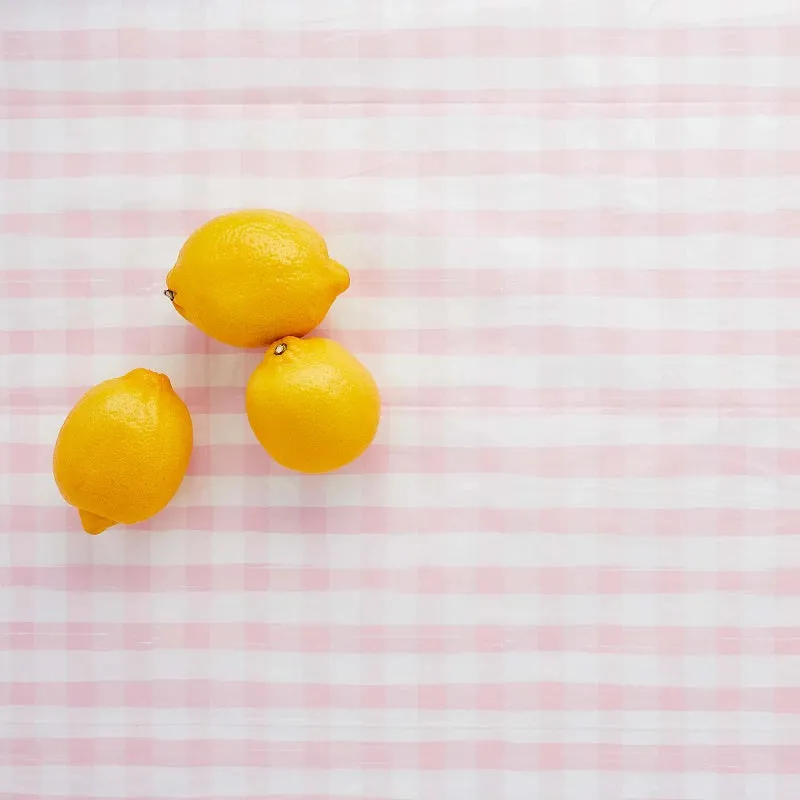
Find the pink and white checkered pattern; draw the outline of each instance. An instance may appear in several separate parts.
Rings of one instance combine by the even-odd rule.
[[[23,800],[798,800],[800,780],[800,10],[797,0],[541,0],[45,1],[0,0],[0,736],[0,797]],[[159,293],[180,244],[195,224],[222,210],[251,205],[289,209],[317,224],[354,280],[324,326],[366,361],[384,389],[385,413],[378,441],[363,460],[331,477],[299,477],[274,467],[254,442],[243,413],[243,387],[260,354],[218,346],[182,322]],[[88,538],[59,498],[50,474],[51,447],[63,416],[86,387],[140,365],[167,372],[192,409],[197,444],[190,475],[171,507],[148,525]]]

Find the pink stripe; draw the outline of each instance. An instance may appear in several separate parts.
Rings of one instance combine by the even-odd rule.
[[[777,51],[796,52],[800,47],[800,27],[790,25],[782,26],[666,28],[519,27],[479,27],[410,28],[385,31],[343,30],[191,30],[173,31],[139,29],[38,31],[7,30],[0,35],[0,57],[8,61],[78,61],[107,59],[310,58],[392,59],[561,57],[574,54],[619,58],[657,55],[661,58],[696,56],[731,57],[774,56]]]
[[[340,473],[354,475],[383,474],[453,475],[458,474],[508,474],[550,479],[557,478],[571,479],[593,477],[609,479],[696,476],[793,476],[800,473],[800,448],[727,445],[605,445],[528,447],[472,446],[468,443],[462,447],[446,446],[413,446],[373,444],[365,455]],[[195,445],[188,473],[195,476],[237,477],[290,474],[271,460],[258,443]],[[5,447],[6,456],[0,463],[0,475],[49,474],[52,469],[52,447],[48,444],[7,443]]]
[[[64,683],[25,682],[0,683],[0,689],[7,704],[25,708],[45,706],[75,708],[242,708],[282,710],[310,708],[316,710],[352,709],[357,710],[421,709],[426,711],[473,710],[492,712],[551,711],[603,711],[726,712],[800,714],[800,689],[792,687],[721,687],[710,689],[676,685],[641,686],[609,683],[564,683],[547,682],[467,684],[455,682],[429,684],[353,685],[301,683],[272,683],[257,681],[222,681],[182,678],[139,681],[72,681]]]
[[[440,89],[394,88],[375,86],[271,86],[223,89],[162,89],[158,90],[124,89],[115,91],[11,89],[0,90],[0,105],[23,109],[47,105],[58,106],[58,118],[70,118],[69,106],[93,106],[91,116],[97,116],[97,108],[112,106],[223,106],[286,104],[393,104],[411,106],[434,104],[495,104],[500,106],[533,104],[556,105],[560,107],[559,115],[564,114],[566,108],[577,104],[681,104],[680,116],[687,116],[686,104],[769,104],[771,116],[800,103],[800,88],[772,86],[741,86],[685,84],[624,85],[618,86],[582,87],[566,84],[561,87],[541,89],[500,87],[484,89]],[[569,108],[569,117],[575,116],[575,109]],[[712,116],[720,116],[716,106]],[[333,116],[341,118],[338,109]]]
[[[534,356],[648,355],[667,356],[675,355],[740,356],[755,355],[800,356],[800,329],[733,330],[682,330],[563,326],[509,325],[501,327],[385,329],[318,330],[319,335],[331,336],[357,354],[416,355],[428,357],[490,355],[523,357]],[[47,355],[170,355],[180,352],[221,354],[237,352],[208,338],[175,316],[175,324],[142,326],[52,329],[38,328],[34,319],[29,330],[0,331],[0,350],[5,353]]]
[[[800,532],[800,508],[751,509],[743,503],[741,507],[680,509],[664,508],[651,509],[578,507],[571,508],[505,509],[488,506],[464,507],[421,507],[361,506],[355,507],[289,506],[267,507],[262,505],[210,506],[198,504],[187,507],[169,506],[152,521],[136,526],[136,536],[142,536],[146,530],[157,536],[159,532],[181,530],[197,532],[248,531],[254,533],[353,535],[381,535],[486,533],[528,536],[535,532],[568,535],[592,533],[625,537],[657,536],[663,538],[793,536]],[[66,505],[48,506],[0,505],[0,531],[59,535],[77,529],[74,510]]]
[[[540,652],[610,654],[619,653],[672,656],[699,655],[732,656],[800,656],[800,631],[799,627],[701,627],[605,625],[555,626],[468,624],[456,626],[418,624],[414,625],[285,624],[212,622],[150,623],[115,622],[111,623],[76,622],[58,623],[20,621],[0,623],[0,651],[34,652],[102,652],[242,650],[258,652],[372,654],[406,654],[535,653]]]
[[[423,174],[429,177],[444,176],[530,174],[558,175],[617,174],[629,177],[728,177],[787,176],[800,174],[800,150],[667,150],[649,151],[576,149],[525,151],[433,151],[425,152],[356,150],[286,151],[266,150],[211,150],[168,152],[58,152],[8,151],[0,162],[0,178],[13,179],[75,178],[110,174],[139,176],[185,175],[216,176],[348,178],[356,174],[370,177],[405,178]]]
[[[508,770],[630,772],[741,774],[800,774],[800,745],[714,745],[698,744],[642,745],[597,743],[589,740],[581,743],[537,743],[496,740],[387,742],[308,740],[273,742],[260,739],[170,739],[149,737],[61,738],[43,736],[36,739],[19,737],[0,741],[0,765],[69,764],[71,768],[97,766],[210,767],[253,767],[323,771],[353,769],[370,772],[413,768],[424,772],[462,770],[479,771]]]
[[[389,270],[359,266],[352,270],[353,282],[347,294],[347,298],[445,298],[506,297],[513,295],[642,297],[664,299],[707,298],[718,299],[800,298],[800,276],[796,268],[773,268],[768,265],[761,269],[723,270],[695,268],[628,269],[613,267],[571,269],[567,266],[535,268],[471,268],[468,264],[458,269],[431,267]],[[147,266],[132,268],[108,264],[104,269],[50,269],[46,268],[0,269],[0,293],[7,298],[113,298],[154,295],[163,282],[166,270]]]
[[[564,414],[601,413],[611,415],[658,413],[667,416],[682,416],[708,412],[725,417],[764,417],[797,418],[800,414],[800,389],[744,389],[740,388],[635,390],[611,388],[520,388],[497,386],[440,386],[436,387],[381,388],[384,408],[422,409],[446,412],[451,409],[488,409],[513,413]],[[16,414],[66,413],[89,387],[25,387],[19,386],[0,391],[0,408],[8,408]],[[240,413],[244,403],[244,386],[181,386],[175,385],[194,415],[213,413]],[[254,365],[259,355],[253,353]]]
[[[608,566],[576,567],[494,567],[422,566],[405,569],[356,568],[273,567],[265,563],[191,565],[77,564],[57,566],[26,566],[0,567],[0,586],[89,592],[171,592],[184,589],[193,592],[308,592],[375,591],[421,595],[477,594],[482,595],[667,595],[718,591],[792,597],[800,596],[800,567],[750,571],[734,570],[698,571],[679,569],[642,570]]]
[[[630,212],[613,209],[596,208],[583,210],[499,211],[488,209],[469,211],[427,211],[414,214],[399,214],[376,212],[315,212],[309,209],[295,209],[298,213],[328,235],[354,232],[441,238],[451,236],[567,237],[678,236],[721,234],[778,237],[794,237],[800,227],[800,210],[778,209],[761,213],[727,212],[689,213],[679,212]],[[95,210],[75,210],[56,212],[13,212],[0,215],[0,235],[18,235],[75,238],[145,238],[159,236],[184,236],[223,208],[202,210],[146,209]]]

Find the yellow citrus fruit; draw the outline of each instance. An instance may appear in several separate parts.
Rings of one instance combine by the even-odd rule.
[[[183,245],[176,263],[166,278],[167,294],[180,314],[208,335],[226,344],[243,347],[265,347],[280,337],[290,335],[303,336],[320,324],[338,295],[348,288],[350,280],[348,270],[329,257],[325,241],[312,226],[288,214],[267,210],[242,210],[214,218],[195,231]]]
[[[264,359],[251,376],[246,390],[246,410],[251,427],[262,446],[281,465],[300,472],[321,473],[337,469],[351,462],[365,451],[375,436],[380,418],[380,396],[375,381],[365,366],[339,344],[326,338],[299,339],[287,336],[269,347]]]
[[[191,416],[181,398],[175,393],[167,376],[144,369],[136,369],[123,376],[102,382],[87,392],[70,412],[62,426],[54,449],[53,470],[57,485],[66,502],[78,509],[83,527],[87,533],[96,534],[117,523],[132,524],[146,520],[164,508],[179,488],[190,459],[193,439]]]

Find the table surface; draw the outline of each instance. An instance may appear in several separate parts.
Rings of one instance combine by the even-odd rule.
[[[0,404],[0,795],[13,800],[213,799],[220,800],[792,800],[800,796],[800,240],[800,13],[796,0],[634,0],[245,2],[0,2]],[[217,212],[247,205],[291,210],[318,225],[354,280],[323,326],[367,363],[382,386],[385,408],[377,443],[361,461],[330,477],[300,477],[273,466],[254,441],[243,413],[243,386],[260,355],[215,345],[177,317],[160,293],[181,242],[194,226]],[[197,443],[189,475],[172,506],[147,525],[85,537],[51,481],[51,448],[63,416],[87,386],[140,365],[167,372],[192,410]]]

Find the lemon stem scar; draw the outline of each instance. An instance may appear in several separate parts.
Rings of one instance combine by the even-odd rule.
[[[166,289],[163,293],[171,302],[174,301],[175,294],[174,290]]]
[[[285,343],[281,343],[275,348],[274,353],[276,355],[282,355],[288,348],[288,347]]]

